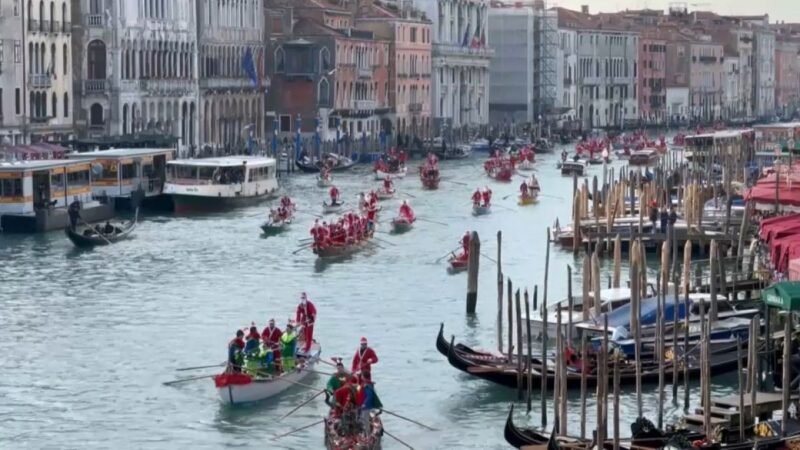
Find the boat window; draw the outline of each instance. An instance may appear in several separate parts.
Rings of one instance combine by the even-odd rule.
[[[173,166],[173,169],[170,174],[173,179],[197,179],[197,168],[192,166]]]
[[[118,166],[116,161],[102,161],[101,163],[103,170],[101,175],[97,180],[109,180],[116,181],[118,178]]]
[[[200,180],[205,181],[210,181],[214,179],[215,171],[219,169],[215,167],[199,167],[198,174]]]
[[[51,174],[51,178],[50,183],[51,191],[63,191],[65,188],[65,178],[63,173],[59,173],[57,174]]]
[[[0,196],[5,197],[23,197],[22,183],[22,179],[17,178],[15,179],[4,179],[0,180]]]
[[[143,176],[147,178],[151,178],[156,177],[154,167],[152,163],[142,164],[142,172]]]
[[[67,179],[69,187],[85,186],[89,184],[89,171],[78,171],[69,173],[68,172]]]
[[[128,164],[126,164],[122,165],[122,179],[129,179],[136,178],[136,174],[135,165],[132,163]]]

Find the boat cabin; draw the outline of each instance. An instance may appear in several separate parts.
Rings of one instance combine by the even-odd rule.
[[[629,158],[629,165],[639,165],[641,166],[654,164],[659,158],[659,153],[657,149],[651,148],[645,149],[631,152]]]
[[[44,231],[66,227],[68,222],[66,211],[69,204],[76,200],[82,202],[85,212],[81,211],[86,220],[101,220],[111,217],[92,200],[91,162],[82,160],[28,160],[22,161],[0,163],[0,225],[6,232],[29,232]],[[91,211],[96,205],[99,209],[96,214]]]
[[[754,133],[752,129],[746,129],[742,130],[726,130],[685,137],[684,156],[686,160],[703,162],[717,154],[726,154],[735,156],[737,160],[743,162],[752,160],[754,153]]]
[[[756,125],[752,127],[755,133],[755,150],[761,152],[777,152],[787,151],[796,152],[800,151],[800,122],[793,122],[789,123],[779,123]]]
[[[138,195],[143,197],[139,200],[153,199],[162,196],[163,185],[166,180],[167,163],[175,158],[176,150],[172,148],[123,148],[69,154],[70,159],[92,162],[92,192],[95,198],[113,198],[116,208],[129,208],[133,202],[138,205],[139,201],[134,202],[131,196]]]

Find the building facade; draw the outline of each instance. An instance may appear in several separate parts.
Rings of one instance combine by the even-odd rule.
[[[26,71],[23,62],[24,55],[22,34],[23,24],[22,13],[19,2],[1,2],[0,7],[0,144],[20,145],[26,142],[25,128],[27,115],[26,89],[25,78]]]
[[[638,75],[640,120],[647,124],[663,124],[666,120],[666,41],[649,37],[643,36],[639,44],[639,68]]]
[[[45,2],[28,0],[27,2],[14,2],[12,8],[21,8],[24,3],[23,37],[24,67],[27,71],[23,98],[27,98],[27,109],[23,114],[27,127],[27,142],[53,141],[71,137],[73,129],[73,115],[71,110],[72,86],[73,73],[71,60],[72,52],[70,47],[72,39],[71,26],[71,5],[67,0]]]
[[[189,66],[189,76],[196,74],[199,78],[199,95],[196,107],[194,102],[189,103],[189,135],[198,139],[202,148],[216,149],[245,148],[252,151],[265,141],[265,108],[264,91],[267,87],[264,66],[265,62],[264,16],[262,2],[240,1],[216,2],[205,0],[197,0],[197,45],[191,44],[190,51],[197,53],[197,67]],[[199,120],[202,133],[196,131],[195,120]],[[188,143],[193,146],[196,141],[192,140]]]
[[[568,29],[558,29],[559,43],[557,55],[557,107],[564,112],[563,117],[569,120],[575,120],[577,108],[577,86],[576,81],[578,57],[577,56],[577,31]]]
[[[91,137],[145,134],[164,134],[177,138],[182,152],[196,147],[199,139],[197,107],[198,103],[197,74],[196,19],[195,2],[187,0],[175,2],[157,1],[103,2],[96,0],[80,0],[80,9],[73,10],[72,19],[75,24],[72,44],[75,102],[76,130],[80,136]]]
[[[433,81],[432,98],[434,135],[444,135],[450,130],[489,124],[489,67],[493,52],[489,47],[488,18],[489,0],[414,0],[416,7],[425,12],[427,16],[433,23]]]
[[[737,55],[724,56],[723,79],[723,96],[721,117],[726,120],[732,119],[740,117],[744,117],[744,112],[742,109],[742,102],[740,98],[740,89],[739,85],[740,77],[740,61]]]
[[[690,49],[691,54],[690,75],[690,114],[693,119],[707,121],[716,120],[721,118],[723,94],[723,78],[724,54],[722,45],[705,41],[692,42]]]
[[[776,69],[775,62],[776,40],[775,33],[766,28],[760,28],[755,31],[754,36],[754,59],[755,63],[754,72],[754,99],[755,115],[760,118],[773,117],[775,113],[775,84]]]
[[[789,37],[778,37],[776,44],[776,55],[775,59],[776,73],[775,103],[777,112],[784,116],[791,115],[800,105],[800,39]]]
[[[535,49],[533,37],[534,33],[534,13],[532,8],[517,8],[504,7],[489,9],[488,30],[491,35],[494,55],[490,69],[489,110],[491,124],[502,124],[510,122],[521,123],[532,123],[534,119],[534,76],[535,68],[534,59]]]

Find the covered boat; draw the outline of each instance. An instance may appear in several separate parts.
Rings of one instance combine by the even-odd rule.
[[[442,323],[436,341],[437,350],[446,357],[451,366],[465,373],[506,387],[517,388],[518,379],[522,379],[525,386],[528,377],[519,377],[516,358],[509,361],[508,355],[479,351],[462,344],[454,344],[452,338],[450,342],[444,339]],[[737,344],[715,348],[711,353],[709,362],[711,374],[714,375],[736,370],[739,363],[737,349]],[[555,370],[555,361],[548,361],[546,373],[541,359],[532,358],[530,362],[532,378],[536,386],[541,385],[543,377],[551,389],[554,384]],[[691,377],[698,377],[700,373],[699,347],[693,347],[686,353],[676,352],[676,357],[681,366],[688,360],[688,372]],[[657,382],[659,374],[659,362],[652,358],[642,361],[641,381],[647,383]],[[625,361],[620,369],[620,385],[635,384],[637,377],[635,365]],[[569,388],[581,387],[581,373],[576,368],[568,367],[566,375],[563,379]],[[587,385],[594,387],[597,383],[597,372],[593,367],[585,376]],[[669,373],[675,363],[671,360],[664,363],[665,370]],[[679,377],[683,377],[684,371],[678,370]],[[527,365],[528,361],[523,361],[523,366]]]
[[[296,358],[297,364],[293,370],[274,376],[255,377],[244,373],[224,373],[214,377],[215,386],[222,403],[228,405],[242,404],[264,400],[277,395],[291,387],[296,383],[301,382],[313,374],[313,369],[318,362],[322,347],[315,341],[307,355],[298,354]]]
[[[112,244],[130,238],[138,222],[138,207],[133,220],[124,225],[121,224],[117,225],[110,224],[110,229],[103,225],[77,227],[75,228],[69,227],[65,229],[66,235],[75,246],[81,248],[91,248],[97,246],[103,246]]]

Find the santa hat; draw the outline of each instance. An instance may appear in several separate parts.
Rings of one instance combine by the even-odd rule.
[[[368,342],[366,337],[361,337],[360,342],[362,344],[367,344]]]

